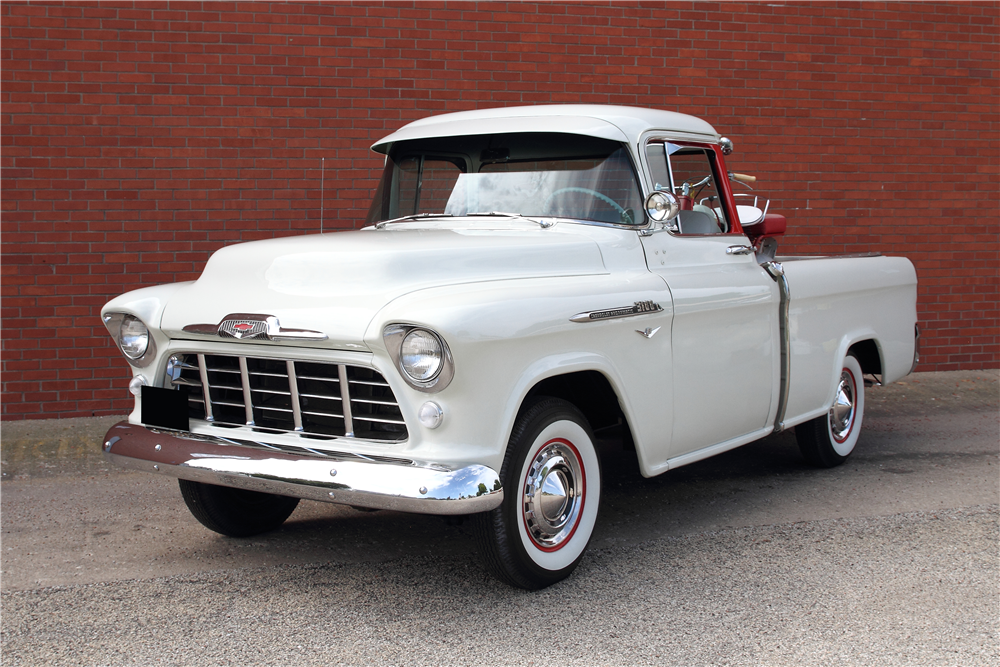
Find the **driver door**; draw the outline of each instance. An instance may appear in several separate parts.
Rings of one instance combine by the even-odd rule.
[[[646,148],[651,174],[661,190],[671,190],[687,212],[673,227],[641,238],[648,267],[666,281],[673,299],[672,356],[674,406],[670,458],[749,435],[767,426],[778,369],[777,347],[779,294],[775,283],[756,262],[752,253],[745,255],[727,253],[730,246],[750,245],[743,233],[728,233],[733,217],[719,159],[711,146],[673,144],[653,141]]]

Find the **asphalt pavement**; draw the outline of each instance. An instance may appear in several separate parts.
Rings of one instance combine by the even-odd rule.
[[[98,452],[101,435],[118,417],[0,424],[0,656],[4,665],[832,665],[1000,665],[1000,372],[920,373],[868,392],[865,422],[858,448],[845,465],[828,471],[806,467],[789,432],[650,479],[638,475],[634,456],[611,434],[601,443],[605,488],[597,530],[580,568],[567,580],[535,594],[511,589],[491,579],[478,565],[469,526],[461,521],[304,502],[280,530],[244,541],[208,532],[188,514],[173,479],[109,469]]]

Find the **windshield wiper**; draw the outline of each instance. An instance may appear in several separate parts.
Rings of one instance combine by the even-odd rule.
[[[467,217],[481,216],[508,217],[526,220],[538,224],[543,228],[547,228],[553,226],[553,222],[546,220],[539,220],[525,216],[519,213],[513,213],[494,211],[488,212],[471,212],[466,214]]]
[[[403,216],[393,219],[378,222],[374,225],[376,229],[381,229],[386,225],[392,223],[421,219],[444,217],[456,217],[451,214],[441,213],[435,213],[425,212]]]

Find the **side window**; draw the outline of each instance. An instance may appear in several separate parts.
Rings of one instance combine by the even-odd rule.
[[[646,150],[646,155],[651,174],[653,180],[654,190],[661,191],[671,191],[671,180],[667,160],[667,155],[665,149],[668,144],[662,143],[648,143]]]
[[[418,156],[403,159],[397,164],[398,215],[408,215],[426,212],[435,213],[443,213],[456,182],[463,170],[459,165],[449,159]]]
[[[657,189],[669,190],[678,198],[681,210],[675,221],[677,234],[696,235],[729,233],[730,225],[717,186],[719,176],[714,152],[705,148],[666,143],[651,143],[647,145],[647,158],[654,181],[658,182]],[[669,183],[669,187],[658,187]]]

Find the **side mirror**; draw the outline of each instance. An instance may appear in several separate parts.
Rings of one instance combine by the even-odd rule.
[[[653,222],[665,222],[671,220],[677,216],[680,210],[680,205],[676,197],[672,193],[661,191],[655,191],[648,196],[645,201],[645,207],[647,215]]]

